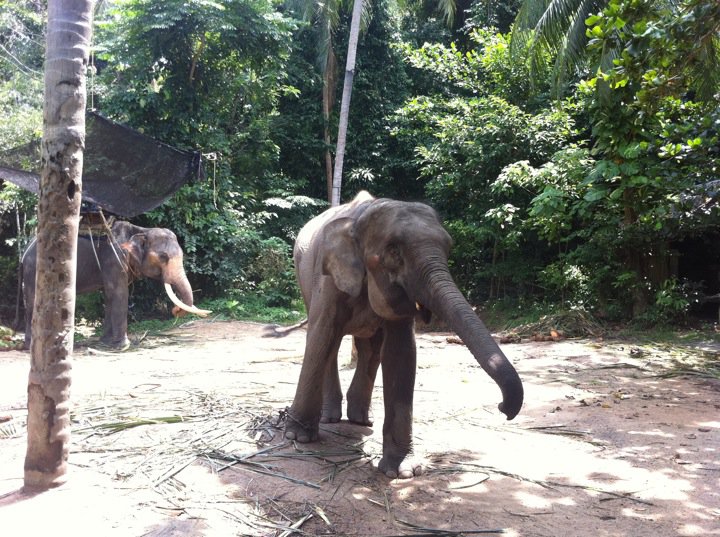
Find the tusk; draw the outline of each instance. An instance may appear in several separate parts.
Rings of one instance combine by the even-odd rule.
[[[200,309],[194,306],[189,306],[181,301],[175,294],[170,284],[165,283],[165,289],[170,299],[175,305],[184,310],[202,317],[204,317],[211,313],[211,310],[206,310]]]

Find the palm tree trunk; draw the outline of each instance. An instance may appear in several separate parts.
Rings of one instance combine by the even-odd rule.
[[[342,182],[342,174],[350,104],[354,74],[356,59],[356,53],[359,36],[360,24],[363,5],[363,0],[354,0],[349,40],[345,74],[341,104],[334,170],[333,176],[331,206],[339,206]]]
[[[69,390],[71,382],[71,355],[73,350],[77,241],[82,184],[82,170],[85,133],[86,75],[92,31],[93,0],[49,0],[48,8],[47,43],[45,69],[45,99],[40,192],[38,215],[36,295],[32,327],[31,365],[28,383],[28,439],[24,470],[24,484],[26,489],[42,490],[62,484],[66,479],[70,432]]]
[[[332,143],[330,127],[331,118],[335,103],[337,80],[337,59],[330,43],[323,73],[323,85],[322,104],[324,131],[325,153],[325,169],[327,193],[327,199],[330,203],[332,199],[333,170]]]

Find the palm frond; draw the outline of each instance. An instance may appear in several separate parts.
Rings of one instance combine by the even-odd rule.
[[[598,0],[583,0],[563,39],[562,44],[558,50],[552,77],[552,91],[558,98],[570,74],[578,72],[587,62],[586,48],[588,41],[586,34],[586,26],[585,21],[589,15],[598,11],[600,7]],[[530,73],[535,73],[539,66],[534,65]]]
[[[514,30],[524,31],[527,30],[534,30],[536,25],[547,9],[552,0],[525,0],[521,6],[514,22]]]
[[[547,50],[556,53],[559,49],[576,17],[580,7],[583,2],[589,0],[553,0],[548,6],[545,12],[537,23],[535,29],[535,39]]]
[[[525,0],[522,4],[516,16],[511,34],[510,43],[510,51],[512,57],[517,58],[521,55],[526,53],[528,46],[534,35],[536,25],[544,13],[551,0]]]
[[[705,33],[699,38],[691,59],[689,57],[691,75],[695,81],[698,100],[711,101],[720,90],[720,17],[708,17],[708,27],[704,29]]]
[[[553,88],[557,94],[568,74],[578,69],[584,62],[587,42],[585,20],[591,14],[599,11],[607,4],[609,0],[526,0],[517,16],[511,37],[510,47],[512,55],[526,54],[530,67],[531,76],[535,81],[546,71],[545,67],[548,56],[555,58],[553,73]]]
[[[340,17],[339,11],[340,7],[340,3],[336,0],[327,0],[320,2],[312,2],[314,9],[312,19],[317,32],[316,51],[317,63],[323,74],[331,63],[331,54],[334,48],[333,43],[334,33],[338,26]]]
[[[371,0],[363,0],[361,19],[361,32],[365,32],[369,27],[373,17],[372,2]]]
[[[455,0],[438,0],[438,9],[442,15],[445,20],[446,24],[450,27],[453,23],[456,15],[457,5]]]
[[[575,67],[582,64],[586,56],[585,52],[588,41],[586,34],[587,27],[585,21],[589,16],[600,11],[606,2],[599,0],[583,0],[579,7],[573,22],[567,33],[565,52],[566,59],[565,64],[566,67]]]

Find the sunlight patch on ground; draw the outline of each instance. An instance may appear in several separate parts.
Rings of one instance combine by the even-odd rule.
[[[534,509],[548,509],[559,503],[557,499],[546,498],[526,491],[519,491],[514,494],[514,496],[520,504],[526,507]],[[562,499],[571,502],[569,503],[563,503],[563,505],[573,505],[572,499],[567,498]]]
[[[699,427],[720,429],[720,421],[707,421],[703,422],[698,422],[695,424]]]
[[[657,429],[646,431],[628,431],[627,434],[631,435],[654,436],[662,438],[674,438],[675,435],[661,431]]]

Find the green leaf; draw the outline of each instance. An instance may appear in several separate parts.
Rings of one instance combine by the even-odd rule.
[[[598,187],[589,189],[583,197],[584,200],[591,203],[599,201],[606,198],[608,192],[604,189]]]

